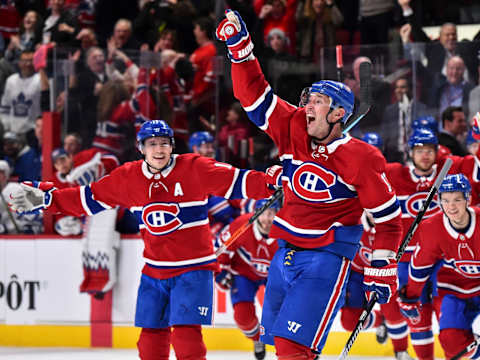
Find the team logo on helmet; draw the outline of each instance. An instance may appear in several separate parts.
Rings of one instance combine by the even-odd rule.
[[[154,235],[164,235],[174,231],[180,227],[183,223],[177,217],[180,212],[178,204],[174,203],[153,203],[144,207],[142,211],[142,220],[150,233]]]
[[[405,209],[411,217],[416,217],[419,212],[421,211],[422,207],[428,196],[428,192],[418,192],[413,195],[408,197],[405,201]],[[435,195],[428,208],[424,215],[424,218],[429,218],[440,210],[438,199],[438,195]]]
[[[296,195],[305,200],[316,202],[331,200],[332,196],[328,188],[332,186],[336,183],[336,175],[332,172],[325,169],[318,164],[310,163],[304,163],[296,169],[292,177],[292,187]]]
[[[468,278],[480,278],[480,261],[468,260],[462,260],[458,261],[455,261],[455,268],[464,276]]]

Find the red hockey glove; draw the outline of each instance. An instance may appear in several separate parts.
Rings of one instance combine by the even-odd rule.
[[[228,50],[228,56],[232,62],[239,63],[250,59],[254,46],[251,40],[251,38],[244,22],[238,12],[228,9],[226,12],[226,18],[219,23],[216,32],[217,39],[226,42]]]
[[[364,288],[367,293],[367,297],[370,298],[370,292],[375,291],[378,296],[378,301],[381,305],[389,302],[392,296],[396,291],[398,286],[397,281],[397,263],[393,260],[373,260],[370,267],[364,267]]]
[[[473,137],[477,140],[480,140],[480,112],[477,112],[472,119],[472,133]]]
[[[400,311],[402,315],[410,319],[415,323],[420,320],[420,312],[421,304],[418,297],[416,298],[408,298],[406,294],[406,285],[399,290],[399,293],[397,299],[399,306]]]
[[[10,194],[10,201],[9,206],[11,210],[21,214],[37,213],[41,210],[48,208],[50,206],[53,197],[52,192],[56,189],[51,182],[42,182],[35,181],[31,182],[24,182],[20,184],[21,187]]]
[[[282,183],[281,180],[283,172],[283,167],[278,165],[274,165],[268,168],[267,168],[265,172],[266,176],[266,180],[268,184],[274,186],[272,187],[277,188],[282,187]]]
[[[233,284],[233,275],[229,272],[225,270],[220,271],[222,272],[216,274],[215,279],[217,285],[221,290],[226,292],[230,290]]]

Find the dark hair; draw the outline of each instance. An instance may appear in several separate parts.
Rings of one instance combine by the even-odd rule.
[[[444,122],[447,121],[452,121],[453,119],[453,113],[456,112],[464,112],[462,107],[460,106],[449,106],[443,111],[442,116],[442,125],[444,125]]]
[[[194,25],[198,25],[202,31],[203,30],[206,34],[206,35],[209,39],[213,39],[213,35],[215,28],[213,20],[208,17],[202,17],[195,20],[194,21]]]

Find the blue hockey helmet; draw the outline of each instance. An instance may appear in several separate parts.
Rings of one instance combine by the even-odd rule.
[[[368,132],[364,134],[364,136],[360,139],[362,140],[369,144],[374,146],[381,150],[383,147],[383,141],[381,137],[378,133],[372,132]]]
[[[415,130],[421,128],[426,128],[430,130],[435,133],[438,131],[438,124],[436,120],[433,116],[421,116],[413,121],[412,124],[412,129]]]
[[[308,103],[310,95],[316,93],[323,94],[331,98],[331,102],[330,106],[331,110],[341,107],[345,110],[345,114],[342,119],[342,123],[346,123],[346,122],[353,112],[355,99],[354,100],[354,95],[350,88],[344,84],[339,82],[328,80],[323,80],[313,83],[310,88],[305,88],[302,92],[299,106],[304,107]]]
[[[139,150],[141,150],[145,140],[152,137],[166,137],[170,138],[173,147],[174,143],[174,132],[167,123],[163,120],[151,120],[143,123],[143,124],[138,132],[136,137],[137,143]]]
[[[269,199],[259,199],[261,200],[256,200],[254,208],[256,210],[262,207],[266,204]],[[280,204],[278,200],[277,200],[269,207],[278,211],[280,208]]]
[[[203,144],[208,143],[212,143],[214,142],[214,138],[209,132],[205,131],[197,131],[192,134],[189,139],[189,147],[192,152],[193,150],[193,146],[197,146],[198,147]]]
[[[419,128],[414,130],[408,141],[408,146],[409,144],[410,149],[412,149],[416,146],[433,145],[437,146],[438,144],[438,139],[436,135],[430,130],[426,128]]]
[[[438,190],[439,195],[445,192],[463,192],[465,199],[469,199],[471,192],[471,185],[469,181],[466,176],[460,173],[461,174],[456,174],[448,175],[445,177]]]

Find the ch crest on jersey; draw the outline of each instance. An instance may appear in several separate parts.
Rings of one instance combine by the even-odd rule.
[[[149,232],[154,235],[164,235],[174,231],[180,227],[182,223],[178,217],[180,210],[178,204],[174,203],[153,203],[146,206],[142,209],[142,220]]]
[[[294,172],[292,176],[292,188],[296,195],[305,200],[316,202],[320,202],[330,200],[333,198],[329,188],[335,185],[337,181],[335,173],[328,170],[315,163],[306,162],[299,166]]]
[[[468,260],[462,260],[458,261],[454,261],[456,270],[460,273],[465,277],[470,278],[474,278],[479,279],[480,277],[480,261]]]
[[[412,195],[408,197],[404,200],[401,200],[403,212],[408,214],[412,217],[416,217],[422,208],[424,203],[428,196],[428,192],[420,192]],[[428,218],[430,217],[440,210],[439,206],[438,197],[436,194],[424,215],[424,218]]]
[[[372,254],[372,250],[370,248],[363,246],[361,246],[358,252],[359,255],[363,263],[370,265],[371,261]]]
[[[255,272],[259,275],[263,277],[266,277],[268,274],[269,267],[270,263],[270,261],[259,259],[252,259],[251,262],[254,268],[255,268]]]

